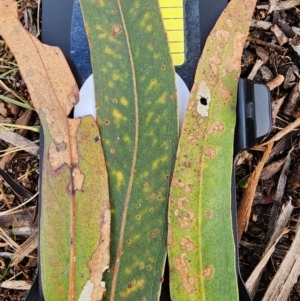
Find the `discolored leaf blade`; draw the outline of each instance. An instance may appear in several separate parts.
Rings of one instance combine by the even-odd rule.
[[[0,0],[0,34],[8,44],[17,61],[22,75],[27,85],[34,106],[40,117],[44,132],[44,142],[41,187],[40,255],[41,277],[44,296],[46,300],[100,300],[105,290],[102,280],[102,273],[107,269],[109,262],[110,209],[109,205],[107,175],[103,152],[101,147],[98,126],[91,116],[72,120],[67,118],[70,111],[78,99],[78,88],[66,61],[59,49],[42,44],[25,30],[19,21],[17,13],[17,3],[13,0]]]
[[[80,0],[90,46],[93,71],[94,72],[98,122],[101,132],[109,178],[112,213],[111,264],[106,276],[107,288],[105,300],[158,300],[166,255],[166,217],[169,183],[177,141],[177,105],[175,88],[174,71],[172,66],[167,42],[157,1],[106,0],[94,1]]]
[[[231,208],[231,180],[237,87],[240,70],[240,63],[243,47],[256,1],[242,1],[232,0],[222,14],[208,38],[197,68],[194,85],[192,89],[180,139],[170,193],[168,245],[170,272],[170,288],[172,300],[238,300],[235,260],[235,249],[232,225]]]

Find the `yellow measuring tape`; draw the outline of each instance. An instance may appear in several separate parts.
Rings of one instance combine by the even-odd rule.
[[[171,54],[174,66],[179,66],[183,64],[185,60],[184,50],[184,23],[183,4],[183,0],[172,0],[174,1],[166,0],[158,0],[161,10],[163,20],[166,31],[167,31],[170,49]]]

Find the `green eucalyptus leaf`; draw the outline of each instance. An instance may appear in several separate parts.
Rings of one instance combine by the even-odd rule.
[[[157,300],[159,296],[166,255],[166,222],[169,185],[177,143],[178,132],[177,117],[177,105],[174,74],[165,33],[157,0],[102,0],[98,1],[80,0],[90,47],[92,64],[94,74],[97,109],[97,118],[100,129],[108,173],[112,214],[111,263],[105,278],[107,290],[104,300]]]
[[[43,44],[24,29],[18,18],[17,2],[9,0],[0,0],[0,34],[8,44],[18,63],[19,69],[26,84],[36,111],[39,115],[44,132],[44,143],[42,159],[42,173],[40,185],[41,204],[40,232],[39,249],[40,253],[41,281],[45,301],[101,300],[105,289],[102,276],[109,263],[110,221],[110,211],[108,195],[108,181],[105,163],[98,126],[92,116],[87,116],[81,119],[71,119],[67,117],[78,100],[78,90],[75,80],[61,51],[57,48]]]
[[[232,225],[231,206],[231,177],[233,157],[233,145],[236,109],[236,99],[241,57],[244,43],[246,39],[256,0],[231,0],[219,19],[208,38],[197,68],[194,85],[192,89],[180,139],[170,193],[168,242],[170,273],[170,290],[173,301],[204,300],[238,300],[235,259],[235,248]]]

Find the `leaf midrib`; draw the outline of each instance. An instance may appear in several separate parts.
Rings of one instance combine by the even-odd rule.
[[[137,159],[138,137],[139,133],[138,108],[138,98],[135,69],[132,52],[130,44],[129,37],[126,25],[120,0],[117,0],[117,4],[119,9],[125,36],[128,49],[129,56],[132,75],[133,89],[134,96],[135,118],[135,130],[133,154],[132,161],[132,165],[130,173],[130,179],[129,177],[128,187],[125,200],[120,232],[119,240],[117,249],[117,253],[115,264],[112,282],[110,300],[115,300],[115,296],[120,263],[120,259],[122,252],[122,248],[124,239],[124,235],[127,218],[127,216],[130,199],[133,184],[134,172],[135,168]]]

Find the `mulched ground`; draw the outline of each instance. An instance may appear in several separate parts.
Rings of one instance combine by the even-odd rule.
[[[242,78],[251,77],[255,82],[273,84],[271,93],[273,122],[272,136],[300,117],[300,107],[298,103],[300,94],[299,80],[300,76],[300,1],[290,0],[280,2],[272,1],[267,2],[259,1],[255,11],[249,37],[246,43],[242,59]],[[254,300],[261,300],[269,284],[278,270],[283,259],[288,252],[295,237],[295,230],[299,220],[300,208],[300,181],[299,130],[295,129],[276,142],[266,163],[257,185],[248,228],[242,237],[240,245],[240,269],[245,282],[260,261],[270,238],[272,226],[277,220],[283,204],[291,200],[294,208],[286,226],[289,230],[280,239],[273,254],[264,269]],[[21,205],[38,191],[38,157],[23,150],[15,152],[8,140],[2,139],[0,143],[0,166],[6,173],[0,175],[7,180],[0,179],[0,300],[23,300],[35,274],[37,249],[35,248],[37,231],[36,210],[36,197],[11,215],[8,211]],[[30,97],[19,73],[13,57],[0,36],[0,95],[19,101],[30,102]],[[0,100],[0,131],[2,127],[10,128],[10,124],[18,124],[17,133],[38,144],[39,134],[32,128],[23,128],[38,125],[39,121],[34,111],[26,110],[19,106]],[[242,153],[236,165],[237,199],[241,199],[247,185],[247,181],[262,157],[265,147],[256,147]],[[19,1],[19,16],[26,28],[35,35],[39,36],[39,27],[37,23],[39,2],[34,0]],[[23,250],[22,244],[29,240],[33,251],[18,262],[12,260],[16,250]],[[294,285],[288,300],[300,300],[300,281]],[[2,288],[3,284],[12,288]]]

